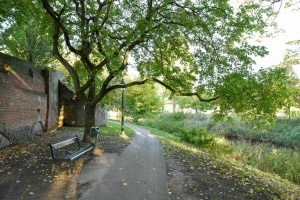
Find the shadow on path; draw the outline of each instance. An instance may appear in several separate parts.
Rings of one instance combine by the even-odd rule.
[[[105,169],[101,169],[102,164],[96,161],[86,166],[83,172],[79,175],[78,180],[81,181],[81,186],[88,177],[79,177],[82,176],[87,176],[92,179],[87,186],[85,191],[81,191],[82,194],[78,195],[80,200],[96,199],[111,200],[141,200],[145,199],[150,200],[165,200],[169,199],[167,182],[166,165],[162,147],[155,136],[150,131],[127,123],[126,126],[137,132],[131,143],[122,153],[119,157],[113,156],[104,159],[109,163]]]

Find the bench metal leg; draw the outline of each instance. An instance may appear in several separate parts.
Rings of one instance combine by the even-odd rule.
[[[69,172],[70,177],[73,173],[73,171],[74,165],[72,161],[70,161],[69,166],[69,171],[68,169]]]
[[[51,174],[49,175],[53,175],[54,172],[56,167],[57,163],[53,163],[52,165]]]

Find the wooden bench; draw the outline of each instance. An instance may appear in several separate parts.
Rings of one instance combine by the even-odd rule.
[[[54,172],[56,165],[60,163],[61,165],[64,161],[69,163],[69,174],[71,175],[73,172],[73,161],[74,161],[79,158],[83,155],[89,152],[92,152],[93,148],[93,144],[84,145],[86,146],[81,145],[79,137],[76,135],[75,137],[53,144],[49,143],[48,145],[49,145],[52,157],[54,162],[52,165],[51,175]]]

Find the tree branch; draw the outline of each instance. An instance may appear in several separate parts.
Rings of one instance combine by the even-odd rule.
[[[61,23],[59,15],[55,12],[48,2],[47,0],[41,0],[44,8],[45,9],[52,19],[58,26],[63,32],[63,33],[65,40],[66,44],[70,51],[78,55],[80,55],[80,53],[81,51],[76,49],[72,46],[70,42],[70,38],[67,30],[65,26]],[[64,10],[63,8],[62,12]]]
[[[186,92],[178,91],[173,88],[167,84],[160,80],[156,78],[149,78],[139,81],[135,81],[128,83],[124,85],[118,84],[119,85],[114,85],[107,88],[96,96],[95,101],[96,102],[100,101],[104,96],[113,90],[119,89],[124,88],[122,89],[128,88],[134,86],[146,84],[148,82],[154,81],[155,82],[163,86],[174,94],[181,96],[195,96],[202,102],[212,102],[220,98],[219,96],[211,98],[205,99],[201,97],[201,95],[196,92]]]
[[[54,26],[53,41],[53,53],[56,58],[63,64],[70,74],[72,76],[76,92],[80,90],[80,83],[78,75],[74,69],[68,62],[66,59],[65,60],[61,54],[60,54],[58,46],[59,46],[59,26],[58,24],[54,22]]]

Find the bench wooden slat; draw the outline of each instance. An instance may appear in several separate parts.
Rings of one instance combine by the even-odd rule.
[[[92,145],[85,147],[85,148],[75,152],[70,155],[66,156],[71,160],[72,160],[72,161],[77,159],[78,158],[82,155],[92,150],[93,150],[93,146]]]
[[[73,138],[69,139],[68,139],[64,141],[58,143],[52,144],[51,145],[53,149],[57,149],[62,148],[69,145],[74,143],[77,142],[80,147],[79,139],[77,135]]]

